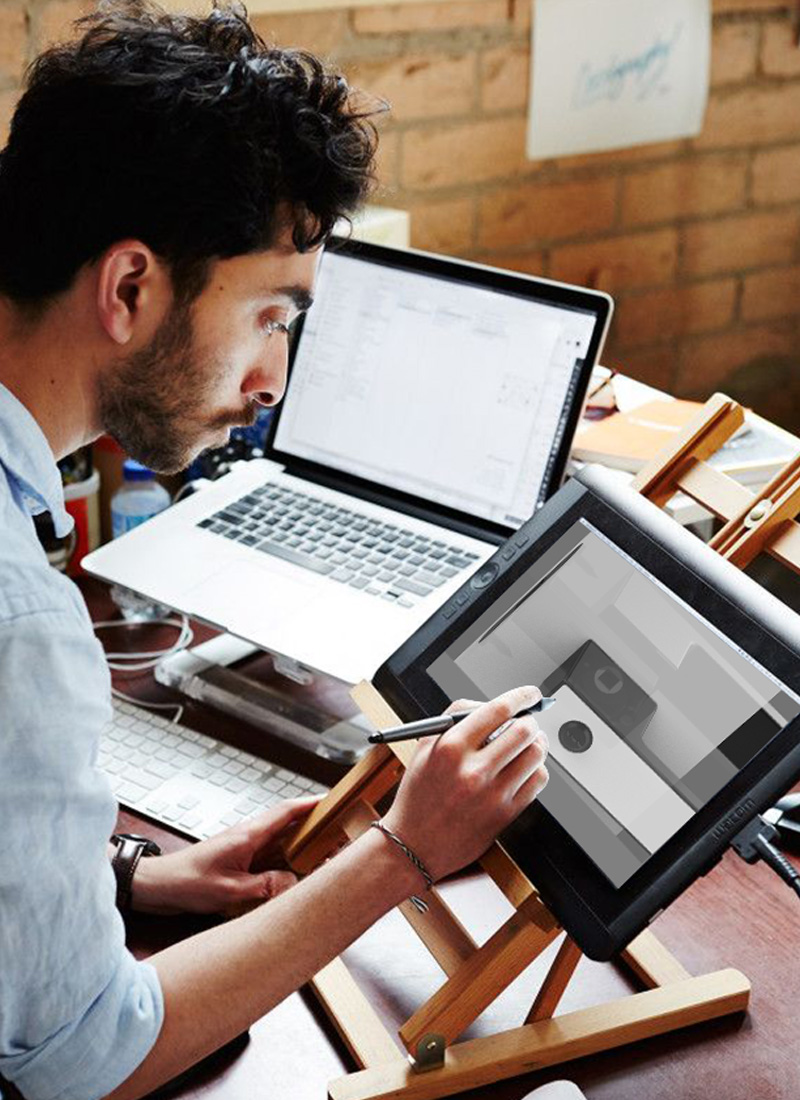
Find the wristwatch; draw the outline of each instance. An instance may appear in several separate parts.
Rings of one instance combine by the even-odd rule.
[[[151,839],[135,834],[114,834],[109,840],[117,847],[112,862],[112,868],[114,872],[117,886],[116,905],[122,913],[130,908],[133,878],[140,858],[161,855],[161,848]]]

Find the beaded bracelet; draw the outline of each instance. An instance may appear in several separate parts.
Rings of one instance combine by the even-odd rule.
[[[433,879],[428,870],[413,850],[404,843],[401,838],[390,830],[380,820],[376,820],[371,823],[372,827],[376,828],[396,844],[421,874],[425,881],[427,891],[433,887]],[[410,900],[420,912],[428,912],[429,907],[418,895],[411,895]]]

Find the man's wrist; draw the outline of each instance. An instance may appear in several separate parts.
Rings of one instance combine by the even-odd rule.
[[[380,831],[389,839],[396,844],[413,865],[419,872],[424,882],[426,891],[433,887],[433,879],[428,869],[413,849],[395,832],[388,828],[384,821],[377,819],[372,822],[372,826]]]
[[[172,853],[157,859],[140,859],[133,879],[130,903],[130,909],[136,912],[164,915],[171,915],[187,911],[191,907],[185,903],[184,888],[186,884],[186,876],[181,853]]]
[[[157,865],[157,861],[140,860],[134,876],[131,889],[130,908],[138,912],[155,912],[160,908],[161,898],[163,891],[162,875],[163,867]]]
[[[371,828],[359,839],[370,852],[370,857],[382,870],[381,878],[385,878],[388,890],[393,896],[395,905],[411,897],[424,891],[425,886],[419,871],[396,843],[377,829]]]

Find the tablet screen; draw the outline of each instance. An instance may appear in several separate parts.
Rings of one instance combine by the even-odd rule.
[[[615,886],[620,887],[783,729],[800,711],[800,699],[583,518],[572,525],[502,596],[429,666],[428,673],[449,698],[487,699],[522,683],[537,684],[558,703],[538,718],[550,741],[550,781],[539,800]]]

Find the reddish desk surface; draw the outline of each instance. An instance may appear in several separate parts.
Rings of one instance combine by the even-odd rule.
[[[462,1095],[472,1100],[519,1100],[538,1085],[563,1076],[574,1080],[592,1100],[798,1100],[800,1088],[800,904],[774,874],[760,866],[749,868],[729,854],[718,868],[687,891],[654,925],[654,931],[693,974],[733,965],[748,976],[753,986],[750,1013],[706,1024]],[[251,1028],[249,1043],[233,1055],[219,1055],[173,1096],[209,1100],[322,1100],[329,1080],[353,1068],[344,1048],[310,992],[303,989]],[[348,952],[348,961],[384,1019],[397,1027],[433,990],[442,977],[398,914],[393,914]],[[251,750],[258,749],[290,767],[309,769],[309,758],[265,735],[192,703],[184,714],[183,722]],[[504,916],[504,903],[486,880],[477,874],[462,876],[448,887],[453,905],[479,940],[488,935]],[[614,966],[582,960],[559,1010],[563,1011],[621,996],[632,986]],[[129,920],[129,946],[142,958],[203,926],[197,921],[182,917],[160,918],[135,915]],[[487,1023],[499,1028],[520,1024],[532,1000],[549,954],[519,978]],[[122,812],[120,826],[152,835],[168,851],[185,844],[183,838]],[[139,698],[173,698],[144,675],[118,682],[120,687]],[[317,701],[334,713],[348,711],[347,695],[341,688],[329,684],[317,687]],[[96,618],[110,610],[104,587],[87,581],[81,585]],[[334,782],[335,770],[317,767],[317,778]]]

